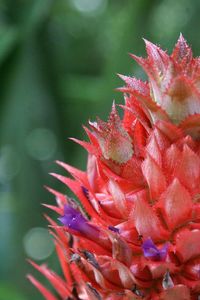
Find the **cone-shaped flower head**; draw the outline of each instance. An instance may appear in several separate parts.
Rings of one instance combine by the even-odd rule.
[[[33,262],[30,263],[49,280],[55,290],[55,294],[51,292],[29,274],[29,279],[40,291],[47,300],[65,299],[76,300],[191,300],[200,300],[200,58],[193,58],[192,51],[181,35],[171,55],[146,40],[147,58],[133,57],[144,69],[148,77],[148,83],[135,78],[121,75],[126,85],[120,89],[125,95],[124,115],[121,121],[114,103],[107,123],[100,120],[89,124],[90,129],[85,128],[89,142],[73,139],[88,151],[88,161],[86,171],[81,171],[62,162],[58,162],[73,178],[55,174],[51,174],[69,187],[82,204],[83,210],[77,207],[76,201],[52,189],[47,189],[56,197],[57,205],[45,205],[59,214],[59,225],[47,216],[50,226],[50,230],[54,238],[63,276],[58,276],[45,265],[39,266]]]

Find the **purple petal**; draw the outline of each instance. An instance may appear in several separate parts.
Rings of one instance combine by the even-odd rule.
[[[80,229],[87,221],[88,220],[84,218],[80,212],[69,205],[65,205],[64,210],[64,216],[60,217],[59,219],[63,224],[64,225],[69,228],[78,231],[80,231]]]
[[[65,226],[71,229],[83,234],[88,237],[92,238],[97,237],[99,232],[98,228],[95,227],[89,224],[88,221],[80,212],[69,205],[65,205],[64,210],[64,216],[58,218],[63,224]]]
[[[114,232],[119,234],[119,229],[113,226],[108,226],[108,229]]]
[[[169,245],[167,243],[160,249],[156,247],[151,238],[149,238],[143,243],[142,247],[145,258],[148,258],[157,261],[161,261],[165,260],[165,259],[167,255]]]

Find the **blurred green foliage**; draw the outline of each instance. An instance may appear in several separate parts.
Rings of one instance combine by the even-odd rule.
[[[54,163],[55,159],[64,160],[81,168],[85,169],[86,153],[67,139],[72,136],[83,139],[81,124],[86,124],[89,118],[94,119],[97,115],[105,119],[110,109],[114,97],[118,103],[123,101],[121,96],[113,90],[122,84],[115,73],[130,74],[134,73],[138,77],[143,77],[142,71],[130,58],[126,53],[133,52],[139,55],[145,54],[142,36],[171,50],[181,31],[191,44],[196,55],[200,53],[200,42],[198,30],[200,23],[199,15],[200,9],[200,2],[196,0],[190,1],[182,0],[59,0],[0,0],[0,97],[0,202],[0,300],[42,299],[25,278],[26,272],[34,272],[24,259],[31,254],[39,263],[44,261],[46,256],[51,267],[60,271],[54,255],[48,249],[51,241],[44,239],[45,233],[38,227],[45,227],[46,223],[42,215],[45,210],[39,203],[47,202],[51,203],[52,199],[42,186],[46,184],[68,193],[70,192],[46,174],[52,171],[63,173]]]

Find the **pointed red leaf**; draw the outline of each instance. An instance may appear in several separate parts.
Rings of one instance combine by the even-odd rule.
[[[31,275],[27,275],[27,277],[31,282],[40,292],[44,297],[47,300],[57,300],[57,298],[46,288],[37,280]]]
[[[158,165],[150,155],[147,155],[147,156],[143,163],[142,164],[142,169],[143,173],[148,185],[152,201],[154,201],[158,199],[161,194],[166,188],[166,180],[164,174],[161,169]]]
[[[161,198],[158,204],[158,205],[162,212],[163,216],[164,219],[170,229],[172,230],[176,228],[187,221],[191,219],[192,207],[193,205],[191,197],[189,193],[185,188],[186,187],[182,186],[177,178],[174,178],[174,179],[167,189],[161,196]]]
[[[163,229],[162,225],[156,214],[145,200],[145,199],[140,198],[135,201],[135,208],[133,212],[134,223],[139,235],[143,236],[144,240],[150,237],[155,241],[159,241],[167,237],[167,233],[165,229]]]
[[[84,172],[63,162],[59,161],[57,161],[55,162],[66,170],[76,179],[80,181],[83,185],[87,187],[88,185],[87,175],[86,172]]]
[[[59,295],[64,299],[71,295],[69,288],[64,280],[55,273],[49,269],[48,268],[46,265],[42,265],[40,266],[33,262],[34,261],[29,260],[30,264],[47,278]]]
[[[187,229],[178,232],[175,239],[176,245],[176,253],[181,261],[184,262],[188,261],[189,259],[198,257],[199,256],[200,248],[200,230],[194,230],[190,231]]]
[[[175,176],[177,176],[182,184],[192,192],[193,194],[199,192],[200,188],[199,182],[200,174],[200,158],[186,145],[184,145],[183,150],[180,161],[176,168],[175,172]]]

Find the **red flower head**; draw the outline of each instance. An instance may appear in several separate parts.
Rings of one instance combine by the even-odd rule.
[[[147,58],[133,57],[143,68],[149,79],[147,83],[134,78],[120,75],[126,85],[120,89],[125,95],[124,116],[121,121],[114,104],[108,122],[98,121],[90,124],[90,129],[86,129],[90,142],[75,140],[88,151],[87,171],[81,171],[64,163],[57,162],[71,174],[72,178],[51,174],[69,187],[82,204],[83,209],[78,208],[72,200],[54,190],[48,189],[56,198],[58,206],[48,206],[60,215],[61,226],[48,217],[63,275],[59,276],[53,272],[45,265],[39,266],[32,262],[33,266],[47,278],[55,289],[56,296],[29,274],[29,278],[47,300],[61,299],[117,300],[198,300],[200,295],[200,147],[200,59],[192,57],[192,51],[181,35],[171,55],[146,40]]]

